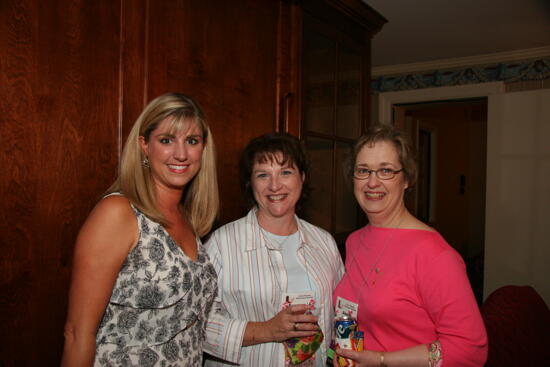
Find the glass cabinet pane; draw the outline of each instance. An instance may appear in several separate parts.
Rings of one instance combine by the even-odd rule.
[[[350,180],[344,176],[343,167],[345,159],[351,150],[352,142],[361,135],[363,123],[363,115],[362,103],[364,99],[363,70],[364,54],[362,46],[338,31],[329,32],[314,20],[309,26],[306,16],[304,24],[302,39],[302,88],[301,99],[302,125],[301,136],[304,140],[312,163],[310,174],[309,184],[312,189],[309,200],[305,202],[301,213],[306,220],[331,232],[341,246],[346,235],[356,229],[363,220],[354,197]]]
[[[347,138],[355,138],[359,136],[361,131],[360,108],[361,94],[360,90],[361,86],[361,59],[360,55],[345,46],[341,46],[339,54],[337,91],[337,110],[336,135]]]
[[[351,153],[352,147],[349,143],[336,142],[335,151],[335,158],[336,166],[334,170],[336,188],[335,209],[335,227],[334,231],[336,234],[340,233],[351,232],[357,228],[357,206],[353,191],[352,180],[348,176],[346,168],[347,161]]]
[[[331,231],[332,203],[333,162],[333,144],[331,140],[311,137],[306,138],[306,146],[311,162],[310,176],[309,178],[310,196],[305,205],[303,213],[306,220],[328,231]]]
[[[304,100],[303,107],[303,116],[305,125],[307,130],[320,133],[333,134],[334,119],[335,89],[336,53],[336,43],[332,40],[321,35],[310,29],[304,29],[303,44],[303,96]]]

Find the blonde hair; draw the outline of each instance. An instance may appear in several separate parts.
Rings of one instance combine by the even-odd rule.
[[[197,123],[202,132],[205,145],[202,155],[200,170],[187,185],[181,201],[193,229],[198,236],[205,236],[210,230],[219,210],[219,197],[216,171],[215,148],[214,141],[204,114],[198,102],[190,97],[177,93],[167,93],[156,98],[147,105],[132,127],[124,147],[122,155],[119,176],[106,193],[120,192],[136,207],[154,221],[166,225],[166,219],[158,209],[155,192],[150,169],[142,164],[145,157],[139,143],[140,135],[148,142],[152,131],[164,120],[170,119],[169,129],[170,133],[183,130],[188,127],[190,123]]]

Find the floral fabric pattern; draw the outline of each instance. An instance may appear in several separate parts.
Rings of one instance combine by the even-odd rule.
[[[217,291],[217,278],[215,270],[198,239],[198,257],[196,261],[191,261],[161,225],[149,219],[137,209],[133,208],[138,222],[140,237],[136,246],[130,251],[119,273],[111,296],[96,335],[96,353],[94,366],[142,366],[146,367],[195,366],[202,366],[202,347],[205,336],[205,329],[207,318]]]

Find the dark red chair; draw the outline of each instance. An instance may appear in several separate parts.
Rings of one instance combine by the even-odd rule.
[[[481,312],[488,333],[489,345],[488,357],[486,367],[503,367],[512,366],[516,367],[543,366],[550,366],[550,311],[545,302],[531,286],[503,286],[492,293],[484,302],[481,308]]]

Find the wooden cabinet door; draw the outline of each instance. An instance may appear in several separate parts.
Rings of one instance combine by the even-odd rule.
[[[58,0],[43,2],[36,1],[2,0],[0,7],[0,116],[1,135],[0,224],[0,310],[1,319],[0,338],[0,366],[58,366],[63,343],[63,334],[72,249],[78,229],[93,206],[116,175],[119,146],[119,78],[120,4],[115,1],[70,2]]]
[[[368,123],[370,68],[370,38],[386,20],[360,1],[321,1],[301,0],[288,7],[287,19],[291,22],[286,26],[293,31],[287,43],[282,43],[288,52],[279,59],[294,64],[295,69],[286,70],[286,92],[279,95],[281,103],[280,129],[297,135],[304,140],[312,162],[309,183],[311,194],[301,213],[305,219],[331,232],[342,246],[346,236],[364,221],[353,196],[350,179],[346,177],[345,164],[355,139],[359,137]]]

